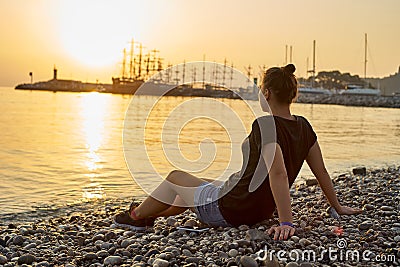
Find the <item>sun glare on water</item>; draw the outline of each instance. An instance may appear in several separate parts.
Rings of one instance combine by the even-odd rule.
[[[87,158],[85,162],[87,170],[86,175],[89,179],[82,190],[82,197],[87,200],[94,199],[100,199],[105,197],[105,192],[98,178],[98,172],[103,168],[101,156],[99,154],[99,150],[101,147],[104,137],[104,121],[105,115],[108,109],[107,106],[108,102],[107,99],[108,95],[95,92],[87,94],[82,95],[81,110],[83,132],[85,137],[87,153],[86,154]]]

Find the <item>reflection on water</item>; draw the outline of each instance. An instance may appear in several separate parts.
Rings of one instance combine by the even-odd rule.
[[[94,92],[81,97],[81,109],[79,113],[82,117],[82,128],[85,138],[86,144],[85,144],[87,151],[86,153],[87,159],[85,163],[89,172],[85,176],[90,179],[82,189],[82,195],[83,199],[100,199],[106,196],[104,189],[98,180],[98,174],[104,166],[101,163],[101,157],[98,151],[102,144],[104,131],[104,123],[105,115],[108,111],[108,106],[109,102],[106,95],[101,95],[96,92]]]

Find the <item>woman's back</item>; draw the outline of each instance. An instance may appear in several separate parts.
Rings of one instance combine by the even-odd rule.
[[[271,126],[271,116],[264,116],[256,119],[253,123],[251,132],[244,142],[242,147],[243,157],[243,166],[241,171],[232,175],[227,182],[225,182],[220,193],[219,205],[222,213],[228,222],[233,225],[248,224],[253,224],[272,216],[275,209],[275,205],[270,186],[268,172],[263,158],[261,155],[261,150],[264,145],[271,143],[277,143],[281,148],[284,159],[288,177],[289,185],[292,185],[301,168],[309,150],[316,140],[316,136],[310,124],[304,117],[298,116],[294,116],[295,120],[291,120],[280,117],[274,116],[274,121],[275,127]]]

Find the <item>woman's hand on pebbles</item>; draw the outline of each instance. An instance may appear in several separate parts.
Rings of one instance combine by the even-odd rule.
[[[338,214],[343,215],[351,215],[358,214],[362,213],[362,210],[360,209],[355,209],[350,207],[344,206],[339,206],[341,207],[337,209]]]
[[[290,237],[295,233],[295,228],[290,226],[284,225],[282,226],[273,226],[268,230],[268,234],[270,235],[274,233],[274,235],[273,239],[276,240],[286,240]]]

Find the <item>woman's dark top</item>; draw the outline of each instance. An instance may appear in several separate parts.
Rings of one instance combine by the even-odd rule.
[[[242,142],[243,164],[241,171],[232,174],[227,181],[223,184],[220,192],[219,205],[222,214],[226,221],[235,226],[244,224],[251,225],[271,217],[276,207],[270,186],[268,172],[263,158],[261,152],[262,147],[266,144],[271,143],[277,143],[281,148],[288,177],[290,187],[296,178],[309,151],[317,139],[316,135],[312,127],[304,117],[298,116],[294,116],[296,120],[291,120],[275,116],[264,116],[256,119],[253,123],[251,132],[247,138]]]

